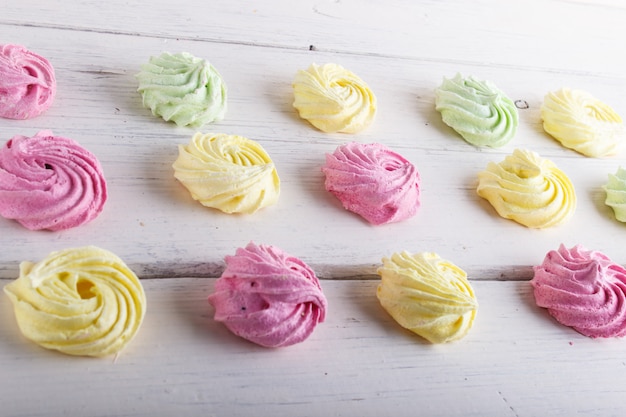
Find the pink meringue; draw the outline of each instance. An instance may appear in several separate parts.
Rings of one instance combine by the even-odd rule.
[[[49,108],[53,101],[56,91],[56,81],[53,67],[47,59],[32,52],[20,45],[0,45],[0,117],[15,119],[28,119],[39,115]]]
[[[0,151],[0,215],[9,219],[14,219],[27,228],[33,230],[49,229],[55,231],[75,227],[93,220],[102,210],[107,197],[107,188],[100,164],[96,157],[73,140],[53,135],[51,131],[42,131],[33,137],[16,136],[9,140]]]
[[[335,195],[342,203],[345,209],[358,214],[374,225],[383,224],[402,221],[415,215],[420,205],[420,179],[419,174],[414,165],[397,153],[378,143],[366,144],[351,142],[338,147],[333,154],[326,154],[326,163],[322,170],[326,176],[325,189]]]
[[[236,335],[265,347],[282,347],[305,341],[313,331],[317,324],[324,321],[326,312],[327,302],[315,273],[302,261],[285,253],[276,247],[249,243],[246,247],[237,249],[236,254],[225,258],[227,268],[215,283],[215,291],[209,296],[208,301],[215,309],[214,319],[221,322]]]
[[[573,328],[580,333],[591,338],[621,337],[626,335],[626,269],[610,260],[607,256],[599,252],[587,250],[578,244],[570,250],[561,245],[558,250],[548,252],[542,264],[534,268],[534,276],[531,281],[537,305],[546,308],[551,315],[562,324]]]

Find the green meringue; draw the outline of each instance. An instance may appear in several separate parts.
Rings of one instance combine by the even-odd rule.
[[[518,125],[519,118],[517,110],[512,100],[490,82],[477,80],[472,77],[463,78],[459,73],[453,79],[445,79],[439,88],[435,90],[436,97],[435,102],[437,111],[441,113],[444,123],[454,129],[469,143],[480,147],[487,146],[496,148],[507,144],[515,135]]]
[[[139,82],[138,92],[142,95],[143,105],[151,110],[153,115],[162,117],[166,121],[173,121],[179,126],[197,127],[224,119],[227,107],[227,89],[223,79],[216,69],[207,61],[185,52],[172,54],[166,52],[157,57],[151,57],[148,64],[142,65],[141,70],[136,76]]]
[[[606,197],[605,204],[612,208],[618,221],[626,222],[626,169],[619,167],[615,175],[609,174],[609,179],[606,185],[603,187],[606,192]]]

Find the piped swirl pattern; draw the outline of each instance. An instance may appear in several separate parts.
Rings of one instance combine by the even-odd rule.
[[[329,133],[339,132],[344,133],[357,133],[367,127],[373,122],[377,110],[376,98],[368,86],[361,78],[337,64],[330,63],[320,66],[313,64],[306,70],[298,71],[293,83],[294,95],[293,105],[299,113],[300,117],[308,121],[319,130]]]
[[[378,269],[381,281],[377,289],[377,296],[383,308],[403,327],[423,337],[432,343],[443,343],[458,340],[465,336],[471,328],[477,314],[478,304],[473,290],[464,271],[452,263],[441,258],[437,254],[427,252],[414,255],[404,251],[394,254],[389,258],[383,258],[383,266]]]
[[[98,159],[90,152],[71,139],[53,135],[51,131],[42,131],[33,137],[16,136],[9,140],[0,151],[0,215],[9,219],[14,219],[27,228],[33,230],[47,229],[54,231],[80,226],[96,218],[101,212],[107,199],[107,185]]]
[[[49,108],[54,100],[56,92],[56,81],[54,69],[50,62],[45,58],[19,45],[6,44],[0,46],[0,117],[12,119],[28,119],[38,116]]]
[[[253,213],[262,208],[277,203],[280,192],[280,181],[274,163],[264,149],[255,141],[237,135],[195,133],[188,145],[179,145],[179,156],[173,165],[175,177],[187,188],[193,198],[205,206],[218,209],[226,213]]]
[[[436,90],[435,107],[441,113],[443,121],[463,137],[468,143],[481,147],[486,146],[495,148],[504,146],[513,138],[517,130],[519,119],[517,108],[510,98],[489,81],[483,81],[470,77],[465,78],[459,74],[451,79],[445,79]]]
[[[141,283],[137,277],[119,257],[112,253],[94,246],[89,246],[53,252],[38,263],[21,262],[19,278],[5,286],[4,290],[12,302],[19,327],[25,337],[45,348],[59,351],[69,355],[102,356],[119,353],[135,336],[141,325],[146,310],[146,299]]]
[[[559,249],[548,252],[541,265],[534,267],[534,276],[531,281],[537,305],[546,309],[561,324],[571,327],[583,335],[593,338],[623,337],[626,333],[626,269],[610,260],[606,255],[597,251],[587,250],[579,244],[570,249],[561,244]]]
[[[155,116],[160,116],[166,121],[173,121],[179,126],[199,127],[205,124],[219,121],[224,118],[227,108],[227,89],[223,78],[209,62],[185,52],[176,54],[164,53],[157,57],[151,57],[148,64],[144,64],[136,77],[139,82],[138,90],[142,97],[144,106],[150,109]]]
[[[339,199],[345,208],[360,215],[372,224],[377,225],[405,220],[415,215],[420,205],[420,179],[419,174],[415,166],[402,156],[383,145],[375,143],[367,144],[353,142],[339,146],[332,154],[326,154],[326,164],[321,168],[325,175],[325,188]]]
[[[513,220],[529,228],[544,228],[558,225],[567,221],[573,215],[576,205],[576,197],[573,185],[568,177],[551,161],[541,157],[532,151],[517,149],[498,164],[490,162],[485,170],[478,174],[479,181],[477,189],[478,195],[489,201],[499,214],[504,218]]]
[[[282,347],[301,342],[308,338],[318,324],[325,320],[327,303],[318,279],[312,269],[301,260],[289,255],[276,247],[251,243],[244,248],[237,249],[235,255],[226,257],[226,268],[215,284],[215,288],[208,300],[215,309],[215,320],[221,322],[231,331],[238,336],[265,347]]]
[[[564,146],[590,157],[602,157],[616,155],[626,144],[626,131],[621,118],[610,106],[597,99],[585,91],[564,88],[547,94],[541,107],[541,114],[544,130]]]
[[[613,209],[616,219],[622,222],[626,222],[626,170],[620,166],[615,174],[609,174],[608,182],[603,187],[606,193],[605,204]]]

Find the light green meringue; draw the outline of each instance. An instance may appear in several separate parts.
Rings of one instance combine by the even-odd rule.
[[[609,174],[609,179],[606,185],[603,187],[606,192],[606,197],[605,204],[612,208],[618,221],[626,222],[626,169],[619,167],[615,175]]]
[[[453,79],[445,79],[435,91],[436,96],[435,100],[436,110],[440,112],[445,123],[456,131],[469,143],[478,146],[501,147],[510,141],[515,135],[518,125],[518,113],[513,101],[493,84],[487,81],[479,81],[472,77],[463,78],[459,73]]]
[[[166,52],[157,57],[151,57],[148,64],[141,65],[142,71],[135,75],[139,82],[138,91],[142,94],[143,105],[151,110],[153,115],[162,117],[166,121],[172,121],[181,126],[197,127],[224,119],[227,107],[227,90],[223,79],[216,69],[207,61],[185,52],[172,54]]]

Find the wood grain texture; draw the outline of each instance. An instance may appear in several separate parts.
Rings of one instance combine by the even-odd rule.
[[[52,108],[42,117],[25,121],[0,120],[3,141],[17,134],[32,135],[43,128],[76,140],[100,158],[111,192],[104,213],[88,226],[59,233],[31,232],[10,221],[0,219],[0,245],[12,248],[0,254],[0,277],[16,277],[19,261],[40,259],[54,249],[92,243],[118,253],[142,278],[176,276],[217,276],[223,267],[222,258],[249,241],[276,245],[308,262],[322,278],[372,277],[382,257],[401,250],[434,251],[465,269],[473,279],[529,279],[532,265],[540,263],[546,252],[562,243],[571,246],[579,243],[605,252],[619,263],[626,263],[624,227],[604,204],[602,186],[624,161],[623,156],[607,159],[590,159],[562,147],[543,132],[538,109],[546,93],[567,85],[587,90],[625,114],[624,71],[615,71],[613,43],[598,38],[610,33],[626,35],[626,28],[614,20],[624,10],[618,5],[548,2],[539,18],[547,31],[548,11],[577,17],[559,21],[570,26],[589,14],[596,16],[566,39],[535,30],[533,25],[507,26],[502,24],[513,17],[497,2],[483,2],[475,9],[453,2],[392,2],[389,7],[373,2],[362,8],[348,2],[284,5],[279,0],[264,10],[247,3],[232,2],[215,7],[216,25],[200,25],[191,1],[176,14],[168,3],[154,3],[152,8],[112,3],[99,13],[89,13],[94,2],[47,3],[42,10],[26,2],[12,5],[0,19],[0,38],[25,45],[49,58],[57,70],[58,96]],[[171,166],[177,155],[177,144],[187,142],[196,129],[180,128],[152,116],[141,104],[134,75],[149,56],[166,51],[186,51],[209,59],[223,74],[229,87],[229,109],[225,121],[201,129],[242,135],[261,142],[275,162],[283,184],[279,204],[249,216],[233,216],[202,207],[174,180]],[[414,219],[377,228],[343,209],[338,201],[324,190],[321,169],[326,154],[348,140],[380,142],[400,152],[417,166],[422,178],[422,207]],[[502,218],[475,193],[476,174],[491,161],[500,161],[518,147],[529,148],[552,160],[572,178],[578,197],[578,209],[570,223],[548,230],[531,230]],[[314,62],[338,62],[366,79],[378,97],[379,111],[374,125],[360,135],[334,135],[321,133],[299,118],[292,106],[291,82],[296,71]],[[442,123],[434,107],[434,90],[443,79],[458,72],[493,81],[515,100],[525,100],[530,108],[520,110],[520,128],[513,142],[498,150],[473,148]],[[536,55],[527,66],[517,58],[519,49],[538,44],[535,37],[568,45],[552,52],[553,64]],[[442,25],[439,36],[423,25],[393,25],[388,18],[378,22],[373,16],[407,18],[402,10],[437,16]],[[294,47],[299,42],[322,45],[305,37],[309,32],[339,46],[313,49]],[[587,57],[588,65],[603,65],[606,71],[579,64],[574,50],[603,55],[604,59]],[[470,24],[472,13],[500,16],[489,26]],[[402,50],[384,54],[384,48],[402,38]],[[280,30],[268,30],[269,15],[282,24]],[[492,50],[493,60],[486,60],[475,51]],[[418,48],[411,47],[411,39],[431,40]],[[598,34],[596,18],[608,29]],[[375,52],[348,50],[348,44]],[[452,49],[452,40],[466,46]],[[139,7],[148,15],[138,20]],[[334,13],[318,13],[324,7]]]
[[[410,59],[427,62],[444,62],[456,65],[496,66],[622,77],[620,56],[616,53],[621,47],[622,22],[626,19],[626,6],[622,0],[594,1],[533,0],[522,2],[479,0],[468,6],[461,0],[443,2],[400,0],[387,1],[323,0],[257,2],[252,0],[204,4],[196,1],[170,2],[163,0],[129,2],[122,0],[114,0],[98,5],[98,13],[93,12],[95,2],[52,0],[42,3],[37,0],[24,0],[6,9],[0,21],[8,25],[58,28],[62,30],[114,33],[174,40],[189,40],[212,43],[241,44],[281,49],[306,50],[312,45],[319,51],[336,53]]]
[[[213,312],[206,299],[213,287],[214,279],[177,279],[144,280],[148,306],[144,324],[137,337],[118,358],[74,358],[40,348],[22,338],[13,320],[0,320],[0,366],[3,370],[2,415],[20,416],[55,415],[106,416],[192,415],[239,416],[254,414],[273,416],[382,416],[522,416],[620,415],[624,412],[623,397],[626,393],[626,378],[622,340],[591,340],[554,322],[543,309],[536,308],[528,282],[475,282],[474,287],[481,306],[474,326],[461,342],[433,346],[398,326],[377,303],[374,281],[323,281],[329,304],[328,317],[303,344],[276,350],[261,348],[233,335],[212,319]],[[0,312],[4,318],[13,316],[8,298],[0,297]]]
[[[46,129],[74,139],[99,156],[111,193],[102,215],[86,226],[62,232],[30,232],[12,221],[0,218],[0,286],[17,276],[20,261],[38,261],[54,250],[92,244],[114,251],[142,278],[148,301],[147,317],[136,339],[118,358],[74,358],[40,348],[21,337],[7,296],[0,295],[0,415],[137,416],[182,415],[223,416],[417,416],[623,416],[626,381],[623,340],[591,340],[557,323],[535,305],[528,280],[548,250],[580,243],[626,265],[626,226],[618,222],[604,202],[603,184],[626,160],[626,154],[604,159],[587,158],[562,147],[542,131],[539,108],[546,93],[566,86],[587,90],[625,116],[626,66],[622,43],[626,36],[626,3],[620,0],[438,1],[275,0],[267,1],[106,1],[23,0],[2,6],[0,16],[0,43],[19,43],[50,59],[56,70],[59,91],[54,105],[42,116],[25,122],[0,119],[0,142]],[[152,116],[141,104],[134,75],[151,55],[184,51],[209,59],[223,75],[230,91],[226,120],[199,130],[243,135],[259,142],[274,159],[283,185],[279,203],[250,216],[227,215],[198,205],[172,175],[178,144],[188,142],[195,129],[180,128]],[[206,299],[227,255],[251,241],[277,246],[311,265],[320,277],[330,304],[327,319],[306,342],[285,349],[267,350],[241,340],[214,321]],[[476,325],[464,339],[448,345],[432,346],[396,325],[374,298],[380,259],[400,250],[437,252],[468,272],[480,304]],[[414,219],[376,228],[347,211],[322,187],[324,155],[350,140],[384,143],[414,163],[422,176],[422,207]],[[516,148],[529,148],[554,161],[573,181],[578,198],[576,214],[566,225],[546,230],[532,230],[498,217],[490,205],[476,195],[477,175],[489,162],[502,160]],[[293,108],[291,83],[296,72],[313,63],[338,62],[363,78],[376,94],[379,110],[374,125],[356,136],[324,134],[300,119]],[[514,100],[524,100],[517,137],[502,149],[476,149],[443,124],[434,107],[434,88],[458,72],[494,82]]]

